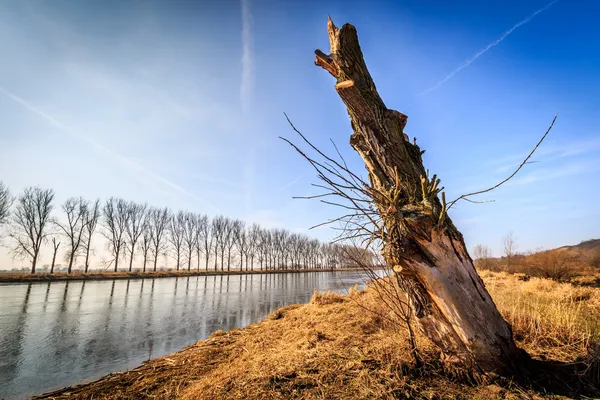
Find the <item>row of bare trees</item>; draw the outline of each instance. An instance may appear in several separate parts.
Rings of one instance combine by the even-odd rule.
[[[127,271],[132,271],[136,261],[143,271],[157,270],[159,257],[171,258],[175,261],[174,269],[228,271],[233,269],[252,270],[331,268],[357,265],[340,244],[330,244],[282,229],[265,229],[256,224],[249,225],[240,220],[228,218],[221,215],[211,218],[207,215],[183,211],[174,212],[167,208],[160,208],[112,197],[103,202],[99,200],[89,201],[81,197],[68,198],[60,207],[62,219],[51,216],[54,209],[54,191],[35,187],[26,188],[15,200],[10,194],[6,186],[0,182],[0,224],[7,224],[12,255],[16,257],[31,259],[31,272],[35,273],[41,247],[50,241],[52,247],[52,262],[49,273],[54,272],[57,254],[62,243],[67,265],[67,273],[71,273],[78,257],[84,257],[84,272],[88,272],[93,251],[92,243],[96,234],[103,235],[110,257],[103,262],[117,272],[125,262]],[[360,257],[373,257],[369,252]]]

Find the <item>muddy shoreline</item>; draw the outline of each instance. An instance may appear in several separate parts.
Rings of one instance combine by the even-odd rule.
[[[27,273],[9,274],[0,274],[0,283],[20,283],[43,282],[60,281],[83,280],[103,280],[126,279],[148,279],[178,277],[205,276],[267,274],[297,273],[320,272],[349,271],[362,271],[362,268],[328,268],[326,269],[296,269],[274,270],[261,270],[243,271],[239,270],[223,271],[205,271],[207,270],[183,271],[170,270],[162,271],[133,271],[76,273],[69,274],[65,273],[60,273],[50,274],[46,273],[32,274]]]

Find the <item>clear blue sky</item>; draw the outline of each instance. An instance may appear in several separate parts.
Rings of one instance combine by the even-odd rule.
[[[358,172],[364,166],[347,144],[352,129],[329,73],[314,66],[313,49],[329,50],[325,23],[329,13],[338,26],[348,21],[356,26],[367,63],[386,105],[409,115],[406,133],[417,138],[427,167],[440,176],[450,198],[465,192],[490,186],[510,173],[544,133],[554,114],[559,113],[558,122],[532,163],[507,185],[480,199],[495,199],[494,203],[479,205],[461,203],[451,214],[471,249],[477,243],[487,244],[499,255],[503,236],[513,229],[522,250],[554,247],[600,236],[597,177],[600,171],[600,46],[599,1],[536,1],[276,1],[272,0],[218,1],[0,1],[0,177],[15,193],[30,185],[54,188],[59,202],[70,196],[101,197],[118,196],[155,205],[230,216],[306,233],[307,228],[338,212],[317,202],[293,200],[292,196],[316,193],[309,183],[316,181],[310,167],[277,137],[294,137],[283,112],[316,144],[331,150],[328,140],[333,138]],[[323,227],[311,233],[324,240],[335,236],[332,230]],[[513,28],[507,37],[481,53]]]

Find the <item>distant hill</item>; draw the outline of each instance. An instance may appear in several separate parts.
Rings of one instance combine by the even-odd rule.
[[[600,272],[600,239],[590,239],[575,245],[569,245],[551,249],[514,255],[509,263],[505,256],[494,258],[476,260],[476,266],[481,269],[498,270],[513,272],[553,279],[559,281],[567,281],[576,276],[593,276]],[[600,278],[596,278],[595,285],[600,285]]]
[[[600,239],[592,239],[583,241],[578,244],[574,245],[567,245],[560,247],[552,249],[548,249],[539,251],[539,253],[542,253],[558,251],[567,251],[577,258],[581,257],[587,259],[593,258],[596,254],[600,258]],[[515,260],[523,259],[529,252],[525,253],[518,253],[513,256]],[[489,260],[503,260],[506,256],[499,256],[497,257],[490,257]]]
[[[516,272],[526,272],[527,266],[531,261],[535,264],[545,265],[550,269],[562,270],[566,267],[571,270],[580,269],[600,269],[600,239],[590,239],[574,245],[569,245],[541,251],[516,254],[513,257],[511,263]],[[504,255],[499,257],[491,257],[482,262],[478,262],[479,266],[486,265],[488,266],[483,268],[493,269],[508,263]]]
[[[566,250],[583,253],[584,255],[588,255],[595,254],[600,252],[600,239],[591,239],[589,240],[583,241],[577,245],[573,245],[560,247],[556,250]]]

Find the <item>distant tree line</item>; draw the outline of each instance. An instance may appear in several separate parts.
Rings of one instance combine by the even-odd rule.
[[[596,249],[596,240],[583,241],[579,246],[588,243],[589,251],[584,252],[581,247],[576,246],[545,250],[541,248],[534,251],[517,252],[518,244],[515,234],[511,230],[503,239],[503,256],[494,259],[490,247],[480,244],[476,245],[473,251],[473,255],[477,268],[484,270],[522,274],[528,277],[538,277],[560,281],[568,281],[577,276],[596,274],[600,268],[600,249]]]
[[[80,197],[68,198],[59,208],[63,218],[59,219],[52,215],[55,208],[53,190],[30,186],[14,199],[7,187],[0,181],[0,225],[8,228],[9,247],[13,257],[28,258],[31,262],[31,273],[36,273],[41,247],[50,243],[52,247],[52,261],[49,272],[54,273],[57,254],[60,248],[64,249],[67,272],[72,273],[77,257],[84,257],[83,272],[89,271],[94,239],[100,233],[106,240],[106,245],[110,258],[103,263],[116,271],[125,269],[132,271],[136,259],[143,271],[157,271],[159,257],[171,258],[174,264],[172,269],[225,271],[240,270],[314,269],[348,267],[358,266],[356,252],[360,253],[361,258],[374,258],[372,254],[367,251],[340,244],[324,243],[310,237],[283,229],[266,229],[256,224],[247,225],[244,221],[219,215],[212,218],[204,214],[160,208],[112,197],[103,202],[99,200],[90,201]]]

